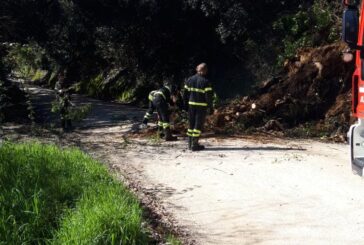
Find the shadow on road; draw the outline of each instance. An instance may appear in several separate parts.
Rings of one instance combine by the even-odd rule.
[[[80,122],[74,122],[74,127],[78,129],[90,129],[110,127],[123,125],[132,122],[141,122],[145,112],[143,109],[124,104],[113,102],[102,101],[77,94],[71,94],[71,101],[77,106],[91,105],[91,110],[87,116]],[[48,125],[53,124],[59,127],[60,125],[60,117],[58,113],[52,113],[52,103],[56,100],[54,90],[47,89],[30,85],[27,85],[28,89],[30,93],[36,116],[36,122],[42,125]]]
[[[284,147],[275,147],[269,146],[271,147],[215,147],[207,148],[203,151],[305,151],[307,150],[302,148]]]

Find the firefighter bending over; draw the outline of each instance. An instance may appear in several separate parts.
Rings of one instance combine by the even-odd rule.
[[[206,76],[208,72],[207,64],[203,63],[196,67],[197,74],[191,77],[186,81],[185,86],[184,100],[187,108],[188,108],[189,120],[189,126],[187,134],[189,138],[189,142],[188,145],[190,150],[195,151],[199,151],[205,149],[204,146],[199,144],[199,139],[201,135],[203,128],[208,109],[210,114],[214,113],[213,112],[212,104],[213,92],[212,86]]]
[[[158,90],[151,91],[148,97],[149,101],[149,108],[144,118],[143,123],[146,126],[149,120],[152,118],[154,111],[157,111],[158,115],[158,130],[160,137],[164,137],[165,141],[173,141],[177,140],[177,137],[172,136],[170,126],[170,115],[169,106],[173,104],[172,96],[177,95],[177,87],[169,82],[166,82],[162,88]]]

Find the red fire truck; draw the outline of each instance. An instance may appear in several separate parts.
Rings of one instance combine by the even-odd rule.
[[[353,172],[362,176],[363,176],[364,160],[364,42],[364,18],[359,13],[363,13],[364,7],[360,0],[344,0],[343,3],[345,7],[343,18],[343,40],[347,43],[350,48],[356,52],[356,68],[352,78],[352,115],[358,119],[356,124],[352,125],[348,133],[348,137],[350,145],[351,154],[351,161]]]

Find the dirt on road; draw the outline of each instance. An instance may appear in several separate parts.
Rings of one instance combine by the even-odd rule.
[[[303,142],[281,140],[274,142],[257,141],[249,139],[220,140],[209,139],[207,151],[197,153],[185,152],[185,145],[181,143],[156,146],[142,145],[134,145],[123,156],[113,155],[110,159],[117,167],[144,188],[145,192],[153,195],[178,222],[192,233],[192,237],[200,244],[348,244],[362,242],[364,229],[363,216],[360,211],[364,200],[361,190],[363,183],[360,178],[353,176],[348,167],[346,145],[331,145],[308,141]]]
[[[361,209],[364,205],[364,180],[352,174],[349,164],[348,146],[343,144],[330,144],[309,140],[296,140],[246,137],[234,138],[210,138],[201,140],[208,147],[204,152],[192,153],[186,149],[185,139],[181,138],[178,142],[168,143],[162,142],[153,137],[138,138],[130,134],[137,120],[143,117],[143,110],[112,103],[107,103],[78,97],[79,103],[93,103],[93,109],[89,118],[72,133],[58,136],[49,136],[47,140],[62,144],[77,146],[108,165],[138,194],[144,204],[154,208],[160,219],[182,234],[188,234],[183,239],[187,244],[362,244],[364,237],[364,215]],[[29,132],[8,126],[4,132],[10,136],[17,132],[19,138],[29,137]],[[52,92],[42,90],[44,95]],[[37,90],[32,91],[37,94]]]

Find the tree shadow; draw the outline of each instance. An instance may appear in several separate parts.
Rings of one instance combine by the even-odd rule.
[[[278,147],[271,146],[267,147],[215,147],[207,148],[203,151],[306,151],[306,149],[294,147]]]

